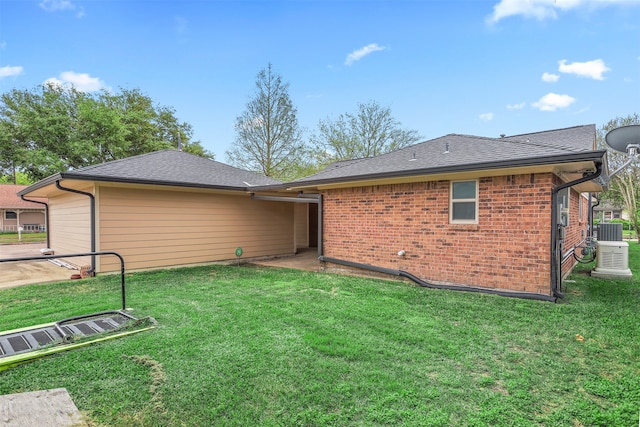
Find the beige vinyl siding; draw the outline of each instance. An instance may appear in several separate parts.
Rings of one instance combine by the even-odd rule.
[[[251,200],[247,194],[229,195],[204,192],[165,191],[109,187],[99,187],[99,224],[100,250],[118,252],[124,257],[127,269],[140,269],[235,259],[235,251],[238,246],[243,249],[242,258],[289,254],[294,252],[293,204]],[[100,272],[119,270],[119,263],[115,257],[102,257]]]
[[[296,248],[309,248],[309,236],[308,225],[309,217],[308,209],[309,205],[305,203],[294,203],[295,215],[295,228],[296,244]]]
[[[91,252],[91,237],[90,200],[88,196],[70,193],[64,193],[49,199],[49,230],[50,244],[54,250],[56,255],[87,252]],[[91,265],[90,257],[66,258],[65,261],[78,266],[87,265]]]

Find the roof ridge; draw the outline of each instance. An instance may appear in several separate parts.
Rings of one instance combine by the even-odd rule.
[[[540,142],[527,140],[528,141],[523,141],[515,139],[504,141],[507,142],[511,142],[515,144],[528,145],[532,146],[559,149],[563,149],[572,152],[581,152],[586,150],[578,149],[574,147],[571,147],[564,145]],[[512,137],[504,137],[507,139]]]
[[[571,129],[583,128],[593,126],[595,127],[595,124],[586,124],[584,125],[578,125],[555,129],[541,131],[531,132],[521,134],[509,135],[505,137],[509,138],[523,136],[528,135],[543,134],[553,132],[570,130]]]
[[[112,160],[100,163],[90,165],[69,171],[64,171],[61,173],[71,173],[88,171],[98,167],[103,166],[108,163],[109,164],[119,163],[125,161],[135,158],[139,158],[148,156],[156,154],[167,151],[178,151],[171,149],[164,149],[143,153],[133,156],[117,159]]]

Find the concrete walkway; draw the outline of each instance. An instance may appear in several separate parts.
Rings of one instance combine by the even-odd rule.
[[[320,262],[318,259],[318,252],[317,248],[309,248],[305,249],[299,249],[298,254],[291,256],[278,257],[261,260],[254,260],[250,262],[251,264],[265,266],[283,268],[289,268],[310,271],[320,271]]]
[[[77,271],[58,266],[47,260],[41,261],[31,261],[0,263],[0,289],[29,284],[54,282],[66,280],[70,280],[71,274],[78,273]],[[46,246],[44,243],[31,243],[27,244],[6,244],[0,245],[0,259],[28,257],[35,256],[41,256],[40,250]]]
[[[84,427],[88,426],[65,388],[54,389],[6,395],[0,396],[0,414],[2,414],[0,425],[10,427]]]

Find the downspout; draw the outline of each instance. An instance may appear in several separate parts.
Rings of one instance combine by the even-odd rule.
[[[48,203],[34,200],[26,199],[24,195],[21,195],[21,199],[27,202],[30,202],[44,205],[45,207],[45,225],[47,240],[47,248],[50,248],[49,226],[49,208]]]
[[[562,274],[562,266],[560,240],[558,236],[559,232],[558,215],[558,203],[557,196],[558,192],[566,188],[574,186],[578,184],[598,178],[603,173],[603,162],[595,162],[596,171],[590,174],[586,173],[581,178],[559,185],[552,190],[551,197],[551,235],[550,244],[551,254],[550,267],[551,291],[554,297],[562,298],[565,296],[559,291]]]
[[[91,248],[91,252],[96,252],[96,246],[95,223],[95,198],[93,194],[86,192],[70,188],[64,187],[60,184],[60,180],[56,180],[55,183],[56,187],[60,190],[78,194],[88,196],[90,199],[90,214]],[[91,255],[91,268],[88,273],[95,273],[95,255]]]
[[[594,237],[594,223],[593,225],[595,215],[594,210],[596,207],[600,205],[600,199],[596,196],[594,196],[596,202],[595,204],[591,204],[589,214],[590,237]],[[590,195],[590,204],[591,202],[591,193],[589,193]]]
[[[323,245],[323,198],[322,194],[319,194],[318,197],[318,251],[318,259],[322,258],[324,254]]]

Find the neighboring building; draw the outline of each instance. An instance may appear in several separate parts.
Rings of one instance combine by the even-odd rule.
[[[16,194],[20,191],[28,187],[24,185],[16,185],[0,184],[0,232],[16,232],[20,226],[24,232],[32,232],[45,231],[46,227],[46,222],[45,205],[40,203],[31,202],[23,200]],[[46,202],[46,199],[36,199],[42,202]]]
[[[614,206],[608,202],[603,202],[593,208],[594,214],[594,219],[603,222],[618,219],[628,220],[629,218],[628,214],[625,209],[617,206]]]
[[[605,150],[595,150],[595,125],[589,125],[507,137],[489,138],[452,134],[376,157],[336,163],[317,174],[287,184],[181,152],[167,150],[57,174],[24,189],[20,194],[50,198],[50,244],[58,254],[94,250],[121,252],[130,270],[235,259],[235,248],[243,247],[243,258],[292,254],[299,248],[317,246],[320,259],[328,265],[370,269],[408,277],[425,286],[500,293],[515,296],[552,300],[561,295],[561,279],[573,266],[572,250],[588,236],[589,201],[581,193],[603,191],[598,177],[607,175]],[[117,261],[104,259],[95,262],[97,272],[117,270]]]

